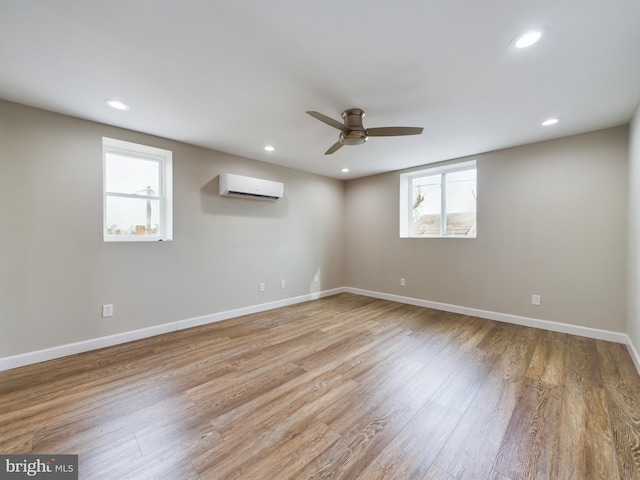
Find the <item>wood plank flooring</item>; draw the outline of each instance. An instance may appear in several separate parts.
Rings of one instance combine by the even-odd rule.
[[[532,479],[640,479],[640,378],[624,345],[539,330],[349,294],[335,296],[0,373],[0,453],[78,453],[80,478],[92,480],[328,479],[505,480]]]

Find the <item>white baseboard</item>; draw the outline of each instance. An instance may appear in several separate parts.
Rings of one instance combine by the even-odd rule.
[[[64,345],[8,357],[0,358],[0,371],[11,369],[128,342],[179,330],[221,321],[228,319],[278,308],[345,292],[455,313],[558,332],[625,344],[640,374],[640,356],[627,333],[616,332],[520,316],[477,309],[384,293],[348,287],[342,287],[291,298],[240,308],[198,317],[176,321],[165,324]]]
[[[334,289],[323,291],[271,302],[236,309],[184,320],[177,321],[177,330],[179,330],[217,322],[232,318],[274,309],[325,297],[334,295],[346,291],[343,287]]]
[[[631,339],[627,334],[627,340],[626,345],[629,352],[633,360],[637,370],[640,374],[640,355],[635,347],[635,346],[631,340]]]
[[[345,292],[367,296],[444,311],[479,317],[502,322],[532,327],[557,332],[581,336],[618,343],[625,344],[627,348],[639,374],[640,374],[640,355],[635,347],[628,334],[620,332],[616,332],[575,325],[532,318],[477,309],[419,299],[348,287],[344,287]]]
[[[408,304],[477,317],[557,332],[625,344],[629,347],[633,347],[629,336],[625,333],[610,331],[575,325],[495,312],[472,308],[395,295],[391,294],[346,287],[345,292],[393,301]],[[640,356],[630,351],[636,366],[640,366]]]
[[[0,358],[0,371],[7,370],[80,353],[150,337],[170,332],[216,322],[245,315],[269,310],[333,295],[344,292],[344,287],[335,289],[312,293],[296,297],[240,308],[189,319],[180,320],[161,325],[116,334],[31,352],[8,357]]]
[[[111,346],[171,332],[176,330],[175,322],[160,325],[137,330],[125,332],[78,342],[67,344],[8,357],[0,358],[0,371],[3,371],[23,366],[37,363]]]

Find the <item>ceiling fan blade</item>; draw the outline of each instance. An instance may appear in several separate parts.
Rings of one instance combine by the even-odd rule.
[[[320,121],[339,130],[342,130],[346,127],[343,123],[333,119],[325,115],[315,111],[306,111],[306,113]]]
[[[371,128],[366,130],[367,136],[396,136],[413,135],[417,135],[422,133],[423,129],[422,127],[380,127],[376,128]]]
[[[325,153],[325,155],[328,155],[333,153],[342,147],[344,145],[339,141],[338,141],[329,148]]]

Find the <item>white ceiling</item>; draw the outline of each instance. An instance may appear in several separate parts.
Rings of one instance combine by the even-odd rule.
[[[383,0],[317,1],[293,0],[1,0],[0,5],[0,98],[327,176],[348,179],[627,123],[640,99],[640,0]],[[328,157],[323,154],[337,139],[339,132],[304,113],[313,109],[339,120],[342,111],[353,106],[366,111],[365,126],[424,126],[422,136],[371,139],[362,146],[346,146]],[[519,51],[508,45],[516,35],[533,27],[544,27],[546,32],[538,45]],[[103,104],[110,97],[132,105],[129,112],[114,111]],[[563,120],[553,127],[540,127],[541,121],[555,115]],[[269,143],[276,148],[270,154],[262,149]]]

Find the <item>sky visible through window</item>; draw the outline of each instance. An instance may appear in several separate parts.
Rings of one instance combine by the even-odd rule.
[[[159,200],[146,198],[148,196],[158,196],[160,181],[160,163],[154,160],[138,158],[110,153],[106,153],[105,177],[107,196],[107,227],[112,234],[156,234],[159,223],[160,204]],[[144,196],[144,198],[109,196],[109,193]]]

